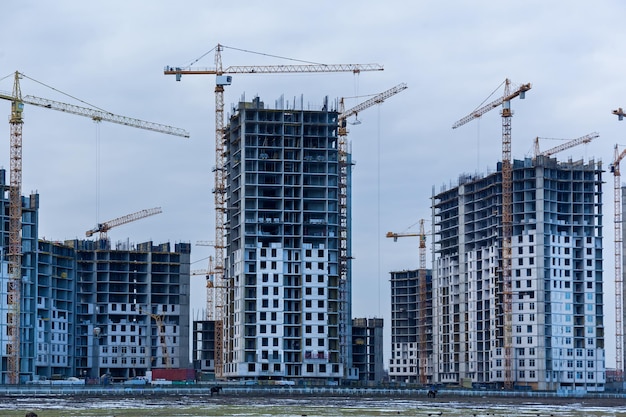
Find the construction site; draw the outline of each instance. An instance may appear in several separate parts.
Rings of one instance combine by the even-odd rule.
[[[533,156],[514,160],[511,150],[513,102],[526,98],[532,84],[515,85],[506,78],[501,95],[451,125],[454,130],[497,108],[502,116],[502,156],[491,173],[462,174],[453,184],[436,189],[424,204],[432,216],[419,221],[419,232],[389,232],[379,238],[417,238],[419,269],[383,272],[390,275],[391,340],[383,341],[383,320],[353,317],[353,289],[360,277],[353,276],[353,235],[352,202],[354,160],[348,126],[352,119],[408,89],[404,82],[348,107],[344,98],[325,99],[319,107],[308,106],[303,98],[268,105],[261,97],[238,101],[226,117],[224,91],[238,74],[346,73],[351,75],[384,70],[381,64],[318,64],[223,66],[223,44],[214,47],[214,68],[166,66],[163,73],[177,81],[202,74],[214,77],[215,144],[212,189],[215,231],[212,240],[200,243],[213,251],[205,271],[191,270],[191,243],[110,243],[108,230],[162,213],[159,206],[98,223],[84,233],[87,239],[53,241],[38,238],[39,193],[22,196],[22,114],[29,105],[187,139],[187,130],[23,94],[20,85],[23,74],[15,71],[13,91],[0,97],[11,103],[9,183],[4,170],[0,171],[3,255],[1,282],[6,301],[0,314],[3,384],[22,384],[43,379],[76,377],[100,383],[104,377],[118,383],[144,377],[158,370],[192,370],[184,379],[232,380],[257,384],[300,385],[379,384],[385,382],[431,386],[567,392],[604,392],[609,382],[619,384],[623,381],[622,189],[619,165],[626,153],[617,146],[609,169],[614,177],[614,201],[616,369],[611,381],[607,379],[605,338],[605,267],[603,263],[603,165],[594,159],[559,161],[557,154],[600,137],[594,132],[541,152],[543,138],[536,137]],[[205,316],[190,325],[191,280],[204,276],[206,291]],[[392,345],[387,376],[383,370],[382,344]],[[624,113],[620,108],[612,113],[622,120]]]

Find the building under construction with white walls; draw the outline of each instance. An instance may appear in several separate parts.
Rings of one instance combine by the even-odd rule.
[[[225,133],[228,162],[228,219],[226,277],[230,284],[224,308],[224,336],[225,340],[224,377],[263,380],[304,380],[325,382],[359,377],[351,361],[351,326],[349,257],[342,258],[341,248],[350,248],[349,235],[341,232],[349,222],[349,190],[342,196],[338,135],[339,111],[329,109],[328,103],[319,106],[317,110],[303,110],[304,105],[278,103],[277,109],[268,108],[258,97],[250,102],[240,102],[235,109]]]
[[[502,170],[486,175],[463,175],[456,186],[442,189],[432,197],[435,255],[433,286],[433,382],[445,384],[476,384],[494,387],[504,386],[508,360],[513,387],[540,390],[599,392],[605,389],[605,345],[603,298],[602,169],[600,162],[591,161],[559,162],[553,158],[539,156],[533,159],[515,160],[512,167],[511,304],[511,322],[507,325],[502,276]],[[505,351],[507,330],[511,333],[510,359]]]
[[[19,362],[18,374],[25,379],[32,374],[35,365],[36,349],[35,319],[37,286],[36,264],[39,215],[39,194],[32,194],[28,196],[21,196],[22,214],[22,223],[21,240],[22,244],[21,291],[21,299],[19,304],[20,326],[17,339],[20,347],[21,360]],[[10,315],[15,313],[6,301],[8,297],[11,278],[9,272],[9,263],[7,258],[9,245],[9,200],[10,186],[6,181],[7,171],[0,168],[0,295],[4,301],[0,305],[0,350],[2,369],[1,383],[9,383],[8,369],[9,353],[13,342],[9,336],[12,331],[8,324]]]
[[[149,370],[189,367],[189,315],[190,243],[152,245],[152,241],[138,244],[121,243],[112,247],[108,239],[57,242],[39,239],[39,194],[32,194],[28,197],[22,196],[22,252],[19,342],[20,346],[19,369],[19,383],[51,378],[84,377],[88,379],[106,375],[117,381],[147,374]],[[6,298],[10,279],[5,249],[8,243],[8,192],[10,187],[6,182],[6,171],[0,169],[0,241],[2,245],[2,259],[0,263],[0,293]],[[0,308],[0,352],[2,359],[2,383],[8,383],[7,353],[10,348],[8,317],[11,311],[5,302]]]

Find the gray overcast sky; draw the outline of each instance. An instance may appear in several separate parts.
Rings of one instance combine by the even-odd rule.
[[[187,66],[219,44],[277,57],[226,49],[222,55],[224,66],[290,64],[276,56],[320,63],[380,63],[386,70],[359,74],[235,75],[224,96],[227,110],[242,98],[258,96],[271,106],[282,94],[289,103],[303,95],[305,104],[320,105],[324,98],[359,97],[347,101],[348,108],[403,81],[409,89],[358,115],[363,124],[350,126],[353,156],[357,163],[353,176],[354,317],[384,317],[386,328],[385,350],[389,352],[390,302],[388,271],[418,267],[418,239],[406,238],[394,243],[384,232],[418,231],[419,218],[429,219],[431,191],[456,180],[459,174],[493,171],[501,157],[501,120],[498,109],[454,131],[450,125],[480,105],[508,77],[517,85],[530,82],[533,86],[525,100],[513,100],[512,149],[513,158],[531,157],[534,137],[575,138],[597,130],[601,136],[590,144],[565,151],[558,156],[602,160],[605,167],[612,161],[614,144],[626,144],[626,122],[620,124],[610,111],[626,104],[623,43],[626,38],[626,3],[618,0],[522,1],[313,1],[217,2],[144,0],[95,2],[60,0],[52,2],[28,0],[3,4],[0,20],[0,90],[10,91],[15,69],[57,91],[24,78],[22,93],[81,105],[63,92],[117,114],[184,128],[192,134],[190,140],[106,123],[97,126],[86,118],[28,106],[24,112],[23,192],[40,192],[40,237],[55,240],[81,238],[95,223],[151,207],[161,206],[164,213],[111,230],[111,240],[190,242],[214,239],[213,189],[215,99],[213,76],[184,76],[181,82],[163,74],[163,66]],[[613,178],[607,172],[604,187],[606,335],[614,334]],[[205,269],[209,248],[193,246],[193,269]],[[9,126],[7,122],[0,164],[8,169]],[[202,309],[203,279],[196,277],[196,315]],[[607,339],[607,366],[615,365],[614,340]],[[212,68],[214,53],[210,53],[194,65]],[[0,105],[9,120],[10,102]],[[544,150],[559,143],[544,141]]]

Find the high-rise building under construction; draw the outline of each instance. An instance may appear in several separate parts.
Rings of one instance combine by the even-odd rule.
[[[602,172],[601,163],[592,161],[562,162],[543,156],[513,162],[510,311],[505,306],[502,267],[502,188],[501,171],[484,176],[466,175],[460,177],[458,185],[433,195],[433,223],[435,227],[435,258],[433,288],[433,359],[434,369],[433,382],[459,384],[483,384],[494,387],[512,382],[513,386],[536,390],[603,391],[605,380],[605,346],[603,298]],[[513,381],[505,381],[507,370]],[[509,322],[504,314],[511,314]],[[507,342],[507,331],[511,336]]]
[[[269,109],[259,98],[249,102],[240,102],[235,109],[225,133],[227,156],[227,193],[226,278],[228,285],[224,308],[224,376],[265,380],[296,380],[301,379],[335,381],[356,376],[351,364],[350,333],[351,324],[349,267],[346,280],[341,278],[341,246],[349,247],[349,240],[341,242],[342,222],[350,198],[341,198],[338,141],[338,111],[329,110],[327,103],[319,106],[320,110],[303,110],[303,106],[278,105],[279,109]]]

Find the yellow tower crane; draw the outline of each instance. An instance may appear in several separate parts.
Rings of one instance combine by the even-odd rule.
[[[347,119],[353,116],[357,116],[360,112],[377,104],[381,104],[387,99],[409,88],[405,83],[401,83],[385,91],[380,93],[357,105],[347,110],[345,108],[345,98],[340,99],[339,112],[338,145],[340,177],[339,182],[340,214],[340,282],[346,282],[348,268],[347,263],[350,257],[349,250],[347,246],[348,228],[348,174],[350,162],[348,159],[349,151],[347,136],[348,132],[347,125]]]
[[[338,128],[339,184],[339,199],[340,213],[339,236],[340,243],[339,264],[339,273],[340,309],[340,350],[342,358],[346,358],[348,351],[351,347],[345,327],[351,320],[347,306],[349,301],[348,278],[349,262],[351,258],[351,249],[348,242],[348,215],[349,211],[348,202],[348,181],[351,162],[349,158],[347,119],[353,116],[357,116],[362,111],[378,104],[382,104],[385,100],[403,91],[408,88],[404,82],[376,95],[347,110],[345,108],[345,98],[341,98],[339,105]]]
[[[230,289],[226,287],[224,257],[225,247],[226,221],[228,214],[226,189],[227,185],[226,174],[226,158],[224,134],[224,87],[231,84],[232,80],[231,74],[264,74],[287,73],[323,73],[350,72],[356,74],[365,71],[383,71],[383,66],[376,64],[327,64],[273,65],[266,65],[230,66],[223,69],[221,53],[226,46],[218,44],[215,48],[214,68],[177,67],[165,66],[164,75],[175,75],[176,80],[180,81],[183,75],[216,75],[215,98],[215,166],[214,170],[215,180],[214,188],[215,216],[215,226],[216,230],[215,239],[215,295],[214,310],[207,309],[207,315],[214,311],[214,317],[208,316],[207,320],[215,320],[216,359],[215,357],[216,378],[222,377],[225,344],[230,344],[233,336],[229,334],[224,335],[225,297],[225,293]],[[226,348],[228,354],[233,350]]]
[[[610,170],[614,176],[614,239],[615,245],[614,249],[615,269],[615,300],[616,340],[616,361],[617,381],[624,381],[623,335],[624,331],[623,324],[623,299],[622,252],[623,237],[622,236],[622,212],[621,183],[620,162],[626,155],[626,149],[620,152],[617,145],[615,145],[614,154],[614,160],[610,166]],[[619,120],[622,120],[624,115],[622,108],[614,110],[613,114],[617,115]]]
[[[534,144],[534,158],[537,158],[539,156],[550,156],[554,154],[573,147],[577,146],[581,144],[588,144],[594,139],[599,137],[599,133],[594,132],[578,138],[570,140],[557,146],[544,151],[540,151],[539,144],[539,139],[549,139],[545,138],[536,137]]]
[[[9,271],[8,295],[7,332],[9,336],[9,343],[7,347],[7,384],[19,384],[20,360],[20,309],[22,273],[21,268],[22,257],[21,250],[22,207],[21,202],[22,172],[22,132],[24,104],[28,104],[82,116],[88,117],[97,122],[104,121],[158,132],[188,138],[190,134],[182,129],[114,114],[97,109],[87,108],[29,95],[22,97],[21,88],[19,81],[24,75],[16,71],[14,77],[13,91],[11,95],[0,93],[0,99],[11,101],[10,134],[10,192],[9,215],[9,251],[8,255]]]
[[[157,332],[158,343],[161,349],[161,353],[165,367],[167,369],[171,368],[171,359],[168,350],[166,338],[166,332],[164,318],[164,314],[157,314],[150,311],[144,311],[141,307],[139,311],[143,314],[146,314],[154,320]],[[158,353],[155,359],[158,358]],[[150,320],[147,322],[150,323]]]
[[[427,336],[428,332],[427,313],[428,307],[426,257],[426,234],[424,228],[424,220],[420,219],[420,233],[400,233],[388,232],[386,235],[387,238],[393,238],[395,243],[399,237],[419,237],[419,270],[418,274],[419,302],[419,323],[418,327],[419,343],[418,347],[419,357],[419,380],[422,385],[428,384],[428,340]]]
[[[171,361],[167,346],[164,319],[163,315],[156,314],[150,313],[151,318],[154,319],[157,329],[157,335],[161,348],[161,352],[164,362],[166,368],[171,368]]]
[[[408,88],[404,82],[381,93],[377,94],[365,101],[347,110],[345,108],[345,98],[341,98],[339,106],[338,127],[338,142],[339,164],[340,173],[339,180],[340,220],[340,283],[347,283],[348,261],[350,257],[348,245],[348,182],[349,166],[351,163],[348,159],[349,151],[347,135],[348,134],[347,121],[348,117],[357,116],[362,111],[377,104],[381,104],[387,99],[403,91]]]
[[[523,84],[511,92],[510,79],[505,79],[504,84],[504,91],[503,96],[475,110],[468,115],[454,123],[452,129],[457,128],[479,117],[493,109],[501,105],[502,127],[502,240],[501,244],[502,254],[500,301],[503,307],[504,313],[503,321],[504,335],[502,346],[504,350],[504,387],[511,390],[514,383],[512,372],[512,294],[511,271],[511,246],[512,224],[512,173],[511,150],[511,121],[512,113],[510,104],[511,100],[517,97],[524,100],[526,91],[531,89],[531,83]]]
[[[86,231],[86,237],[92,237],[95,233],[99,233],[99,240],[107,239],[107,232],[112,228],[138,220],[154,215],[162,213],[161,207],[155,207],[157,208],[146,209],[110,220],[102,223],[98,223],[96,227]]]
[[[216,271],[215,270],[215,265],[213,256],[209,256],[207,269],[201,270],[195,270],[191,272],[191,275],[203,275],[206,279],[206,310],[207,308],[206,317],[215,317],[215,292],[218,291],[215,280]],[[215,243],[211,241],[197,241],[195,245],[202,246],[209,246],[214,247]]]

